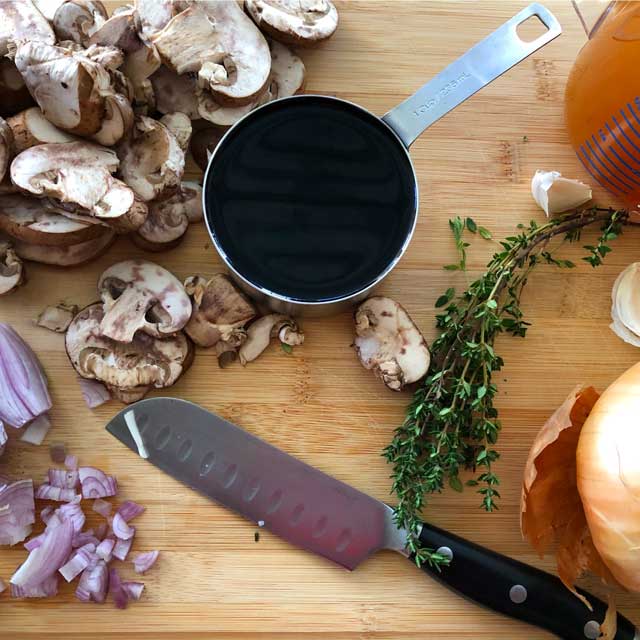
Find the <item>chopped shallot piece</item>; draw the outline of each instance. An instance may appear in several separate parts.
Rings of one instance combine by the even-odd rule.
[[[104,539],[105,536],[107,532],[108,526],[106,522],[103,522],[98,525],[95,531],[95,536],[101,540]]]
[[[91,410],[105,403],[111,399],[111,395],[107,388],[101,383],[97,381],[83,378],[79,378],[79,383],[83,397],[87,405]]]
[[[51,423],[48,414],[44,413],[33,420],[25,429],[20,439],[25,442],[36,445],[40,445],[43,441],[51,426]]]
[[[11,596],[15,598],[33,598],[48,597],[57,595],[58,589],[58,576],[54,573],[40,583],[33,586],[21,586],[11,583]]]
[[[142,574],[149,570],[157,560],[159,555],[159,551],[155,550],[153,551],[147,552],[139,554],[133,559],[134,569],[136,573]]]
[[[126,609],[128,602],[128,594],[123,588],[119,575],[115,569],[111,569],[109,572],[109,591],[114,601],[116,607],[120,609]]]
[[[92,467],[79,467],[79,473],[82,490],[82,496],[85,498],[101,498],[115,495],[117,491],[117,482],[113,476],[109,476],[100,470]]]
[[[35,549],[41,545],[44,539],[45,535],[44,533],[39,535],[32,538],[23,545],[26,550],[31,551]]]
[[[112,554],[116,541],[112,538],[106,538],[96,547],[96,553],[100,558],[106,562],[110,562],[112,558]]]
[[[94,544],[97,547],[101,541],[94,534],[92,529],[87,530],[89,531],[83,532],[79,532],[75,534],[72,540],[72,544],[73,548],[78,548],[90,543]]]
[[[112,527],[113,531],[118,538],[127,540],[133,537],[135,533],[135,527],[129,526],[118,510],[115,515],[112,522]]]
[[[71,470],[76,470],[78,467],[78,461],[77,456],[73,455],[67,455],[65,458],[64,462],[65,466],[66,467]]]
[[[0,486],[0,545],[13,545],[24,540],[31,533],[32,525],[35,521],[35,509],[33,484],[31,480],[22,480]]]
[[[53,507],[49,505],[42,509],[40,513],[40,516],[42,520],[46,525],[54,513],[54,509]]]
[[[71,520],[73,526],[74,534],[80,533],[85,523],[86,519],[79,502],[81,497],[77,495],[77,499],[73,501],[60,506],[56,511],[56,515],[62,518]]]
[[[131,599],[135,600],[139,600],[141,596],[144,589],[144,583],[140,582],[132,581],[126,581],[121,583],[122,588]]]
[[[112,504],[105,500],[98,498],[93,502],[92,510],[106,518],[111,514],[112,508]]]
[[[127,540],[117,539],[113,552],[113,556],[118,559],[124,561],[126,558],[129,552],[133,542],[133,537]]]
[[[94,562],[96,549],[95,543],[88,543],[77,549],[71,558],[58,570],[68,583],[71,581],[83,571],[87,567]]]
[[[118,509],[117,511],[122,517],[126,522],[128,522],[139,515],[140,515],[145,511],[145,507],[132,501],[127,500]]]
[[[78,599],[84,602],[92,601],[101,603],[105,601],[109,578],[107,565],[104,561],[99,560],[94,567],[88,567],[82,574],[77,588],[75,594]]]
[[[72,489],[65,489],[45,483],[39,486],[34,497],[44,500],[51,500],[64,502],[68,502],[74,499],[76,495],[75,491]]]
[[[78,486],[79,480],[79,475],[77,470],[69,470],[54,468],[50,468],[48,471],[48,482],[51,486],[69,489],[74,489]]]
[[[57,442],[50,445],[49,451],[51,460],[55,463],[59,464],[63,464],[65,460],[66,456],[66,449],[64,443]]]

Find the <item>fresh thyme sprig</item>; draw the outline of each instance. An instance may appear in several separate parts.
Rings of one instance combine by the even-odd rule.
[[[475,474],[466,484],[474,487],[481,496],[481,505],[487,512],[497,509],[499,479],[491,466],[500,457],[495,447],[501,427],[494,401],[497,391],[492,375],[503,366],[503,360],[494,350],[494,339],[502,333],[524,337],[528,326],[520,307],[520,299],[531,270],[539,263],[552,264],[561,268],[573,268],[572,262],[554,257],[548,248],[549,240],[559,236],[569,241],[579,240],[581,228],[601,222],[603,231],[596,244],[585,246],[589,253],[585,260],[596,267],[610,250],[608,243],[619,235],[629,213],[611,209],[591,208],[572,213],[539,225],[532,221],[529,226],[520,225],[517,234],[500,242],[502,249],[492,257],[484,274],[470,285],[457,299],[451,287],[437,300],[436,306],[443,310],[436,318],[436,324],[441,333],[431,346],[432,362],[428,375],[415,393],[404,420],[384,454],[393,467],[393,490],[397,496],[396,523],[410,531],[408,546],[418,564],[425,562],[437,566],[447,561],[432,550],[420,547],[418,535],[421,525],[421,511],[426,503],[426,495],[444,490],[445,482],[456,491],[462,491],[461,471],[468,468]],[[463,237],[464,229],[474,232],[475,222],[471,225],[458,218],[450,221],[460,258],[459,263],[444,268],[462,270],[466,267],[466,243]]]

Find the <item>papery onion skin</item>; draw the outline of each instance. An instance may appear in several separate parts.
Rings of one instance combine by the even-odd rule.
[[[594,545],[617,581],[630,590],[640,592],[640,362],[628,370],[607,389],[593,408],[582,429],[577,450],[577,484]]]

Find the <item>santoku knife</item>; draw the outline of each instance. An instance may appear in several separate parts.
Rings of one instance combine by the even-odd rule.
[[[128,447],[168,474],[217,502],[237,512],[297,546],[316,553],[350,570],[380,549],[391,549],[407,557],[406,533],[395,526],[391,507],[317,470],[193,403],[174,398],[154,398],[141,401],[124,409],[109,422],[106,429]],[[425,523],[420,534],[420,543],[450,557],[450,564],[439,571],[423,564],[424,571],[458,593],[496,611],[543,628],[567,640],[595,639],[600,635],[600,623],[604,618],[607,604],[586,593],[593,607],[592,612],[554,576],[492,551]],[[617,640],[640,640],[640,635],[626,618],[618,614]]]

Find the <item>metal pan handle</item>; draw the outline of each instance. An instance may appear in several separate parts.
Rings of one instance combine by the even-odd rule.
[[[490,35],[473,47],[415,93],[386,114],[382,118],[397,134],[407,147],[428,127],[492,81],[561,34],[563,29],[553,14],[540,4],[533,3],[513,17]],[[548,30],[534,41],[526,42],[518,36],[517,27],[532,16],[537,16]]]

